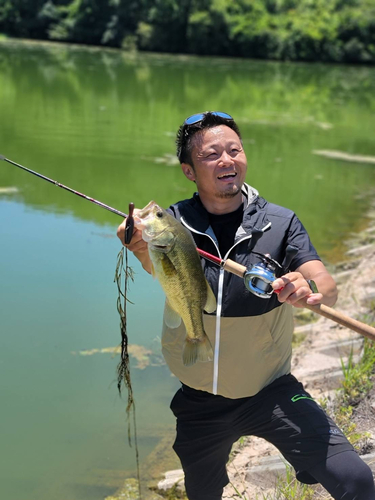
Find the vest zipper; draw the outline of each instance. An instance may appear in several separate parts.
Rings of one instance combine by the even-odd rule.
[[[216,242],[209,234],[198,231],[194,229],[194,228],[187,224],[187,223],[182,216],[180,222],[188,229],[192,232],[209,238],[213,243],[217,251],[219,257],[222,258],[218,247]]]
[[[213,376],[213,385],[212,390],[214,395],[217,395],[218,385],[218,374],[219,356],[220,342],[221,324],[220,320],[222,307],[223,289],[224,275],[225,272],[223,268],[220,268],[218,290],[218,296],[216,316],[215,341],[214,353]]]
[[[221,328],[220,321],[222,308],[224,276],[225,272],[224,268],[220,268],[219,276],[218,289],[216,316],[215,338],[213,372],[213,382],[212,391],[214,395],[217,395],[218,385],[219,352],[220,346],[220,340]],[[222,258],[218,247],[214,239],[210,235],[196,230],[187,224],[185,220],[181,216],[180,222],[193,233],[208,237],[213,243],[217,251],[219,257]],[[251,239],[252,235],[251,234],[238,240],[228,251],[224,257],[224,261],[232,250],[232,249],[242,242],[248,239]],[[262,229],[263,232],[271,227],[271,221]]]

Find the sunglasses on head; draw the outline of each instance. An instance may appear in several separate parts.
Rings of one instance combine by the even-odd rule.
[[[203,120],[204,118],[208,113],[208,111],[204,113],[200,113],[192,115],[185,120],[184,125],[191,125],[196,124]],[[224,119],[231,120],[233,120],[232,116],[226,113],[222,112],[209,112],[211,114],[211,115],[220,117]]]

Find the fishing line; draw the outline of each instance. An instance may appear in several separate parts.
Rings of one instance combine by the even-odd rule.
[[[116,214],[126,219],[130,218],[127,214],[112,207],[102,202],[75,190],[59,182],[41,174],[26,167],[11,160],[0,154],[0,161],[5,161],[29,173],[54,185],[70,192],[71,193],[81,197],[88,201],[97,205],[104,209]],[[225,269],[236,274],[241,273],[241,269],[236,271],[228,268],[228,260],[225,261],[202,250],[197,248],[198,253],[208,260],[210,260],[218,265],[225,267]],[[125,235],[125,243],[130,243],[128,239],[132,233],[127,225]],[[243,272],[239,275],[243,278]],[[132,209],[130,209],[129,216],[132,212]]]

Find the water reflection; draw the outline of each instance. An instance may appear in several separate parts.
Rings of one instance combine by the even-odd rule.
[[[240,124],[249,161],[248,179],[268,200],[293,208],[306,225],[318,250],[329,263],[344,257],[346,235],[362,225],[375,179],[374,166],[338,162],[312,154],[313,150],[333,149],[355,154],[374,155],[375,68],[297,64],[146,54],[126,54],[118,51],[60,45],[9,43],[0,44],[0,154],[125,212],[130,201],[141,207],[153,199],[163,206],[190,196],[195,187],[184,178],[174,160],[174,134],[179,124],[190,114],[207,109],[230,112]],[[95,485],[94,477],[116,477],[112,485],[134,471],[133,454],[126,446],[123,402],[118,400],[114,385],[116,360],[105,349],[117,347],[119,340],[118,318],[115,307],[114,267],[119,245],[116,238],[98,237],[103,234],[114,235],[119,220],[112,214],[3,162],[0,166],[1,270],[0,302],[2,306],[2,361],[0,365],[5,425],[9,432],[3,486],[7,485],[6,495],[32,498],[103,498],[102,482]],[[137,275],[131,290],[132,307],[129,322],[132,343],[139,346],[132,363],[144,463],[166,422],[172,427],[167,403],[178,383],[163,365],[136,369],[140,356],[149,349],[157,359],[154,348],[159,328],[163,297],[158,285],[133,262]],[[72,352],[95,352],[96,356],[73,356]]]

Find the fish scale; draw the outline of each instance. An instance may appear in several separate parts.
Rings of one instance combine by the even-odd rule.
[[[147,206],[136,214],[135,224],[137,228],[142,230],[142,237],[148,244],[149,255],[153,265],[153,273],[159,281],[166,295],[167,300],[164,318],[165,323],[171,328],[176,328],[183,321],[186,332],[185,343],[181,347],[183,362],[187,367],[198,361],[206,362],[212,360],[213,356],[212,347],[204,330],[203,317],[203,311],[212,312],[216,309],[216,301],[214,295],[205,278],[193,238],[188,230],[179,222],[154,202],[150,202]]]

